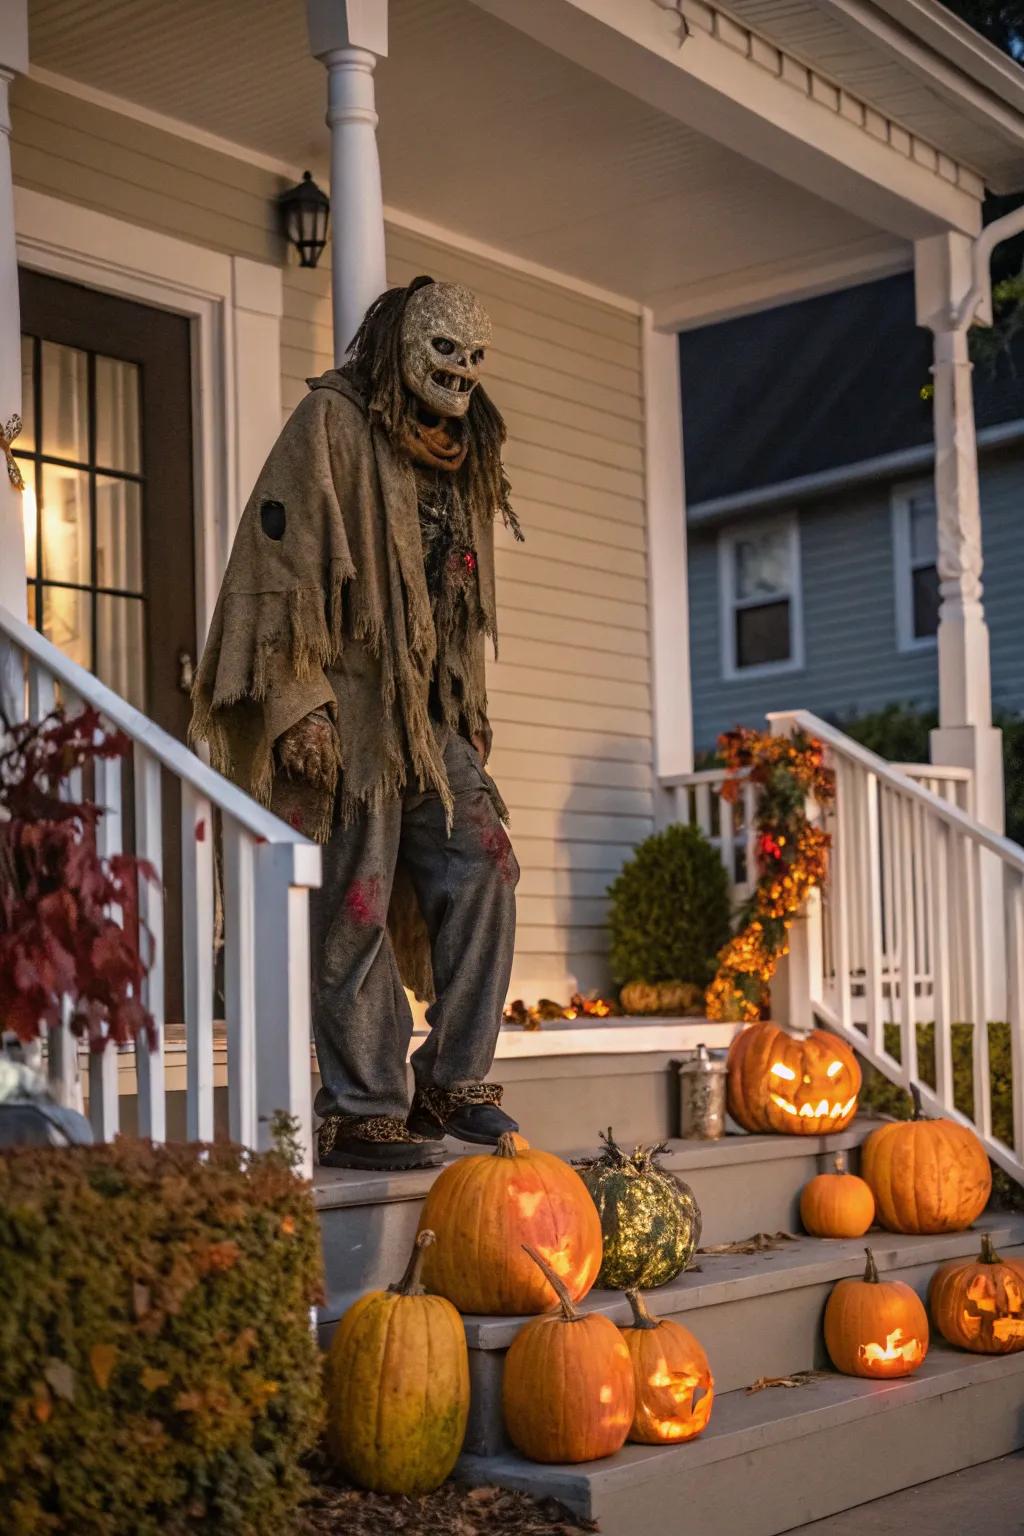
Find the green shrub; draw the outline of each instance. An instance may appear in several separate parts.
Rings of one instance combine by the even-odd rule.
[[[718,853],[696,827],[676,824],[642,842],[609,888],[610,961],[614,979],[620,985],[630,981],[683,981],[705,986],[714,974],[715,957],[730,935],[730,896],[727,875]]]
[[[306,1482],[299,1461],[315,1441],[320,1413],[320,1361],[310,1327],[310,1308],[320,1293],[320,1235],[309,1192],[280,1153],[248,1159],[238,1147],[161,1147],[121,1139],[112,1145],[69,1149],[15,1149],[0,1157],[0,1528],[6,1536],[264,1536],[292,1531]]]
[[[1013,1141],[1012,1069],[1010,1029],[1006,1023],[989,1023],[988,1030],[992,1123],[993,1135],[1012,1146]],[[913,1105],[909,1093],[892,1083],[863,1059],[864,1083],[860,1098],[861,1106],[898,1119],[911,1119]],[[968,1116],[973,1116],[973,1026],[956,1024],[951,1026],[954,1106]],[[934,1090],[936,1082],[934,1024],[917,1024],[918,1080]],[[1024,1190],[997,1167],[993,1169],[994,1198],[1001,1206],[1024,1210]],[[888,1024],[884,1028],[884,1048],[897,1061],[901,1060],[900,1027]]]

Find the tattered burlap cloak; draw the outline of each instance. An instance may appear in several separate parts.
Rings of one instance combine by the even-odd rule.
[[[443,741],[427,710],[432,686],[446,725],[468,736],[487,728],[483,636],[496,638],[493,509],[470,508],[476,562],[439,657],[424,568],[415,478],[411,462],[369,418],[361,395],[334,369],[317,379],[284,428],[242,514],[194,687],[191,737],[209,742],[212,765],[306,834],[324,842],[339,819],[344,824],[411,787],[434,787],[450,814],[452,801],[443,761]],[[287,779],[275,769],[274,743],[289,727],[322,706],[336,722],[339,747],[336,783],[325,790]],[[403,979],[421,998],[433,996],[428,939],[410,883],[398,870],[388,921]],[[492,780],[492,793],[501,815],[506,812]]]

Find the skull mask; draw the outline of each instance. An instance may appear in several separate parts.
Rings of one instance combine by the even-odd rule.
[[[433,282],[417,290],[408,300],[403,318],[400,342],[401,373],[405,385],[432,413],[445,418],[462,418],[469,409],[472,392],[479,380],[485,350],[491,340],[491,322],[472,292],[459,285]]]

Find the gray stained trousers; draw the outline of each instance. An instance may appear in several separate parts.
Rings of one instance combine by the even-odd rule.
[[[322,888],[310,893],[313,1027],[322,1085],[315,1100],[316,1114],[407,1115],[406,1059],[413,1019],[385,922],[395,870],[400,861],[410,874],[430,938],[436,1000],[427,1010],[428,1036],[411,1058],[416,1086],[450,1088],[483,1080],[490,1070],[511,970],[515,933],[515,888],[520,870],[491,797],[475,747],[450,731],[443,756],[455,805],[452,831],[447,833],[444,809],[436,792],[413,789],[349,825],[336,827],[324,850]]]

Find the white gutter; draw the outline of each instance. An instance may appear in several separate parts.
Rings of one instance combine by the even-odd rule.
[[[873,481],[921,471],[930,467],[934,460],[934,443],[924,444],[760,487],[694,503],[687,508],[687,522],[690,527],[712,525],[733,517],[789,503],[806,501],[820,494],[842,490]],[[1024,441],[1024,418],[978,430],[976,435],[978,448],[992,448]]]

